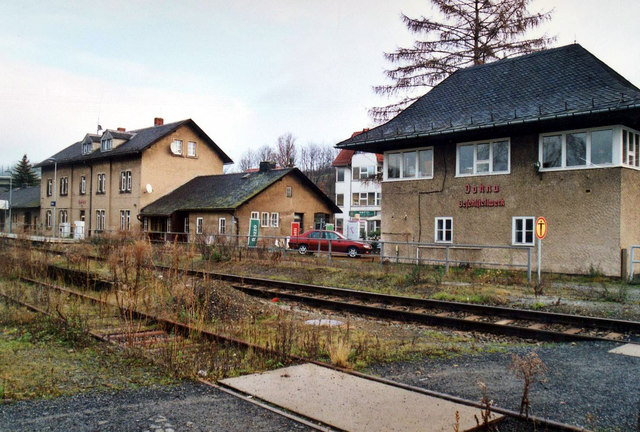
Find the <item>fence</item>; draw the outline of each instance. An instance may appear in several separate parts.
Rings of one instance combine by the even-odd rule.
[[[636,249],[640,250],[640,245],[634,245],[630,246],[630,263],[628,279],[629,282],[632,282],[634,278],[634,264],[640,264],[640,260],[637,261],[633,258],[635,258],[635,254],[634,253]]]
[[[523,246],[509,246],[453,244],[409,242],[398,242],[375,240],[366,240],[359,243],[371,245],[371,249],[366,251],[359,249],[358,255],[372,256],[382,264],[386,262],[441,265],[445,267],[445,272],[449,274],[451,266],[470,266],[504,268],[510,268],[526,270],[528,282],[531,282],[532,262],[532,248]],[[278,236],[258,236],[254,246],[249,246],[250,235],[206,234],[199,234],[160,232],[146,232],[152,241],[186,243],[192,243],[201,248],[222,248],[228,252],[243,250],[248,254],[252,251],[259,253],[266,251],[281,253],[283,258],[299,252],[289,247],[290,237]],[[340,244],[342,240],[325,240],[324,242],[318,241],[308,245],[307,253],[326,258],[330,264],[335,257],[348,257],[349,253]]]

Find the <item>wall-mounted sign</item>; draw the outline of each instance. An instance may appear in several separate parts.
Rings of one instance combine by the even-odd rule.
[[[56,201],[51,201],[50,204],[51,207],[55,207],[56,205]]]
[[[467,199],[459,200],[459,208],[473,208],[496,207],[505,207],[505,200],[501,198],[492,199],[488,198],[476,198],[474,199]],[[465,194],[471,194],[475,195],[480,194],[493,194],[501,192],[498,184],[491,185],[479,184],[475,185],[467,184],[464,187]]]
[[[358,215],[362,218],[371,217],[375,216],[377,212],[373,211],[350,211],[349,214],[350,217],[355,217]]]
[[[257,219],[250,219],[249,233],[248,242],[248,247],[254,248],[257,247],[257,243],[259,232],[259,222],[261,222]]]

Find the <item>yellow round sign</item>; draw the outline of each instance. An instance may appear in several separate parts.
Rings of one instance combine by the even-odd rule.
[[[539,239],[544,239],[547,233],[547,223],[545,218],[543,217],[538,217],[536,220],[535,225],[536,237]]]

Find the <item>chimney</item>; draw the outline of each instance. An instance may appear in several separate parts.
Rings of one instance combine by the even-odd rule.
[[[259,165],[259,172],[266,172],[276,168],[276,166],[275,162],[271,161],[261,161]]]
[[[157,117],[155,118],[154,119],[154,126],[161,126],[165,123],[164,122],[163,118]]]
[[[122,127],[118,127],[117,130],[118,131],[122,132],[126,132],[126,128]]]

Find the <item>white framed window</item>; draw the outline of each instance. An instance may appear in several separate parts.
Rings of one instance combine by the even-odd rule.
[[[287,198],[291,198],[292,196],[292,187],[290,186],[286,186],[286,191],[285,195]]]
[[[182,140],[174,139],[171,145],[171,150],[173,154],[182,156],[182,150],[183,142]]]
[[[640,133],[634,130],[626,128],[622,128],[622,142],[623,158],[622,160],[623,164],[634,167],[640,167]]]
[[[539,138],[539,158],[541,171],[593,168],[612,165],[616,162],[614,158],[616,145],[617,130],[611,126],[606,128],[587,129],[541,134]],[[634,140],[634,152],[635,150],[635,138]]]
[[[352,193],[352,206],[376,206],[376,193],[372,192],[363,192],[359,193]]]
[[[81,176],[79,189],[79,193],[82,195],[86,194],[86,176]]]
[[[251,214],[250,219],[254,219],[258,220],[260,219],[259,214],[260,213],[256,211],[252,211]]]
[[[189,217],[185,217],[184,220],[184,231],[185,233],[189,233]]]
[[[108,151],[112,150],[112,139],[110,138],[103,138],[101,141],[101,151]]]
[[[377,192],[376,194],[375,201],[375,206],[380,206],[381,204],[381,192]]]
[[[60,178],[60,194],[61,196],[65,196],[68,195],[68,177],[65,176]]]
[[[143,231],[148,233],[149,221],[147,217],[144,217],[143,220]]]
[[[121,171],[121,177],[120,192],[131,192],[132,186],[132,173],[129,169],[128,171]]]
[[[336,205],[340,207],[344,206],[344,194],[336,194]]]
[[[47,210],[45,219],[46,221],[46,226],[49,230],[52,226],[52,212],[51,210]]]
[[[452,226],[452,217],[435,217],[435,229],[434,238],[435,242],[442,243],[452,243],[452,235],[453,231]]]
[[[218,233],[221,234],[226,234],[226,218],[219,218],[218,221]]]
[[[196,142],[192,141],[189,141],[188,143],[187,154],[188,157],[196,157]]]
[[[121,219],[120,228],[122,230],[129,230],[130,228],[130,210],[120,210],[120,215]]]
[[[271,213],[271,227],[278,227],[279,225],[279,213]]]
[[[341,168],[336,168],[336,182],[344,182],[345,176],[345,169]]]
[[[364,166],[360,167],[353,167],[353,180],[360,180],[372,178],[376,176],[378,170],[376,166]]]
[[[97,210],[96,211],[96,230],[98,231],[102,231],[105,229],[106,223],[106,214],[105,210],[101,209]]]
[[[203,232],[203,218],[201,217],[197,217],[196,220],[196,234],[202,234]]]
[[[389,153],[385,154],[385,162],[386,166],[385,175],[385,180],[429,179],[433,178],[433,147],[429,147],[406,151]],[[374,173],[377,172],[377,167],[373,167]]]
[[[68,211],[66,210],[60,210],[59,213],[59,219],[58,223],[68,223]]]
[[[83,154],[87,154],[92,152],[92,143],[90,142],[84,142],[83,144],[83,148],[82,152]]]
[[[47,178],[47,184],[46,195],[48,196],[52,196],[53,186],[53,180],[49,178],[48,180]]]
[[[102,173],[98,174],[97,175],[97,184],[96,193],[98,194],[102,194],[106,193],[106,174]]]
[[[457,145],[456,164],[456,176],[490,175],[493,174],[508,174],[510,171],[510,142],[509,138],[498,139],[478,142],[460,143]]]
[[[267,212],[262,212],[261,217],[261,226],[264,227],[268,227],[269,225],[269,213]]]
[[[535,217],[518,217],[512,217],[512,245],[522,245],[533,246],[535,243],[534,229]]]

